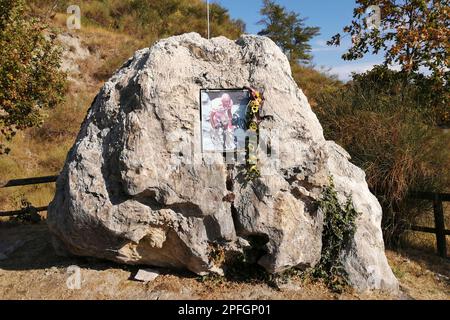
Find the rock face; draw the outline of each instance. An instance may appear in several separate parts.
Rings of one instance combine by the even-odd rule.
[[[380,225],[382,208],[367,187],[364,172],[350,163],[348,154],[334,143],[324,140],[322,129],[305,96],[293,80],[287,58],[268,37],[244,36],[235,42],[222,37],[206,40],[193,33],[161,40],[151,48],[138,51],[103,87],[93,103],[58,180],[56,195],[49,208],[48,223],[54,237],[57,250],[77,255],[99,257],[125,263],[188,269],[199,274],[222,271],[214,253],[219,248],[226,253],[253,249],[256,261],[270,272],[280,272],[292,266],[312,267],[320,260],[323,216],[315,204],[330,175],[334,177],[337,190],[342,199],[352,194],[355,207],[361,214],[357,222],[357,232],[349,250],[342,257],[353,285],[360,290],[377,289],[396,291],[399,286],[386,261]],[[235,88],[249,86],[264,91],[265,100],[264,111],[266,118],[260,125],[261,139],[271,146],[270,156],[260,150],[258,155],[263,172],[262,177],[247,183],[243,178],[241,167],[226,162],[222,154],[202,153],[200,149],[200,131],[199,89],[204,88]]]

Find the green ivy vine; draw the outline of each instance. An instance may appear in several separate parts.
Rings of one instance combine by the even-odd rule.
[[[359,214],[354,208],[352,198],[348,197],[344,205],[340,204],[332,177],[330,177],[330,184],[323,190],[322,195],[318,203],[320,209],[323,213],[324,217],[324,221],[322,237],[322,246],[321,259],[312,272],[313,277],[323,279],[328,287],[335,292],[342,292],[345,287],[349,285],[348,275],[343,265],[342,256],[343,251],[350,245],[356,230],[356,219]]]

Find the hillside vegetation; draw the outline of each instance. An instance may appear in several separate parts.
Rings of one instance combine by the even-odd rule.
[[[158,39],[169,36],[194,31],[206,36],[205,5],[201,0],[167,0],[145,1],[141,0],[73,1],[29,0],[27,15],[31,17],[37,17],[49,24],[51,31],[60,34],[69,34],[85,48],[89,51],[89,57],[77,58],[75,47],[70,43],[62,43],[62,48],[72,54],[65,55],[63,61],[76,65],[76,72],[69,72],[70,81],[66,92],[64,101],[55,107],[44,111],[47,115],[44,123],[39,127],[18,132],[11,143],[6,146],[12,150],[8,156],[0,157],[0,180],[5,181],[15,178],[57,174],[62,167],[67,153],[73,143],[87,109],[101,86],[136,50],[150,46]],[[46,206],[53,198],[54,186],[51,184],[1,190],[0,199],[0,210],[16,209],[31,203],[35,206]],[[213,36],[222,35],[234,39],[240,35],[245,27],[242,21],[231,19],[225,9],[216,4],[211,4],[211,32]],[[82,29],[69,31],[66,27],[66,8],[73,4],[81,5],[82,11]]]
[[[190,32],[197,32],[206,37],[207,30],[206,13],[206,5],[204,1],[198,0],[97,0],[62,0],[58,1],[42,0],[28,0],[33,11],[42,16],[51,16],[55,12],[65,12],[69,5],[79,5],[81,9],[82,26],[95,25],[108,30],[127,34],[147,42],[151,42],[164,37]],[[211,3],[210,7],[211,35],[223,35],[233,39],[239,37],[245,29],[244,21],[231,19],[226,9],[215,3]]]

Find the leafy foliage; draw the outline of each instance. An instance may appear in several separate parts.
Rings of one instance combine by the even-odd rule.
[[[450,9],[448,0],[357,0],[353,15],[354,19],[343,31],[353,37],[353,44],[349,51],[343,55],[343,59],[352,60],[361,58],[371,50],[374,54],[385,51],[385,64],[399,64],[404,72],[411,73],[418,72],[420,67],[424,67],[432,72],[434,78],[443,82],[449,82],[449,61],[448,57],[450,49]],[[381,15],[380,26],[369,28],[365,13],[372,6],[379,6]],[[328,43],[332,45],[340,45],[342,35],[336,34]]]
[[[337,292],[341,292],[348,283],[347,274],[342,263],[343,254],[343,250],[349,246],[356,230],[355,220],[359,214],[354,208],[351,198],[349,198],[343,207],[339,202],[332,178],[330,178],[330,184],[325,188],[319,201],[319,207],[324,216],[324,223],[322,237],[322,246],[321,259],[313,271],[313,276],[323,279],[329,288]]]
[[[46,26],[36,19],[27,17],[24,10],[24,1],[0,0],[0,153],[8,153],[9,149],[5,147],[4,143],[13,138],[17,131],[40,125],[43,119],[43,109],[54,107],[62,100],[65,90],[65,74],[59,71],[61,50],[54,43],[55,36],[48,33]]]
[[[264,25],[265,28],[257,34],[270,37],[288,56],[291,62],[295,62],[299,61],[306,62],[310,61],[312,57],[310,53],[311,49],[309,42],[310,39],[319,34],[319,27],[305,27],[305,19],[300,18],[299,14],[292,12],[287,12],[285,8],[270,0],[264,0],[264,5],[260,12],[265,17],[258,23]]]

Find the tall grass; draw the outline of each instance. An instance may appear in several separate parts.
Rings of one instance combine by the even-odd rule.
[[[0,180],[4,182],[12,179],[51,175],[57,175],[63,166],[68,151],[73,143],[81,122],[90,103],[93,98],[93,94],[79,94],[75,95],[69,94],[64,104],[54,108],[47,118],[42,127],[27,130],[19,133],[12,142],[11,153],[7,156],[0,157]],[[38,185],[0,189],[0,210],[14,210],[22,207],[23,202],[29,202],[35,206],[46,206],[54,196],[54,184]]]
[[[352,156],[352,162],[365,170],[369,186],[379,200],[383,208],[383,226],[385,239],[388,244],[397,245],[401,234],[422,214],[429,208],[429,203],[414,201],[408,197],[411,191],[445,191],[450,188],[450,133],[437,127],[430,117],[431,113],[417,96],[415,87],[398,79],[386,82],[372,74],[379,71],[375,70],[370,74],[356,76],[349,84],[325,85],[322,90],[316,90],[312,95],[315,111],[323,127],[326,138],[334,140],[343,146]]]

